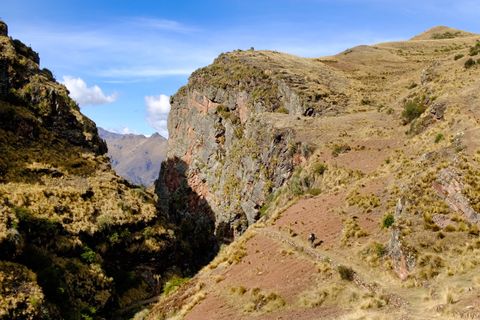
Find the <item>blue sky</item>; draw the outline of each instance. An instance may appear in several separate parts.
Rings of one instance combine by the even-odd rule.
[[[113,131],[151,134],[156,131],[166,136],[166,121],[169,108],[167,98],[188,81],[189,74],[196,69],[209,64],[221,52],[249,48],[278,50],[302,56],[312,57],[333,54],[356,45],[406,39],[435,25],[445,25],[480,33],[480,1],[464,0],[451,1],[335,0],[262,0],[198,1],[58,0],[2,0],[0,17],[8,23],[11,36],[20,39],[40,53],[41,65],[53,71],[57,79],[67,84],[73,97],[80,103],[83,112],[100,126]]]

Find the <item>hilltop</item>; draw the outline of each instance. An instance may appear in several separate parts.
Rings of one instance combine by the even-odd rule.
[[[480,292],[479,272],[480,170],[480,97],[477,93],[480,87],[480,35],[442,27],[432,29],[410,40],[355,47],[333,56],[309,59],[272,51],[239,50],[220,55],[211,65],[193,72],[188,84],[173,96],[169,124],[169,147],[156,187],[161,203],[178,225],[196,223],[188,239],[201,249],[215,246],[206,232],[227,243],[211,263],[173,293],[162,296],[159,303],[137,316],[143,319],[232,319],[445,319],[477,318],[480,314],[477,296]],[[315,236],[314,242],[307,240],[312,232]]]
[[[158,177],[161,163],[165,158],[167,146],[167,140],[157,133],[147,137],[143,135],[133,134],[120,134],[107,131],[99,127],[98,131],[101,138],[105,140],[108,148],[108,155],[111,161],[112,166],[116,173],[128,180],[130,183],[147,187],[152,186],[154,182]]]

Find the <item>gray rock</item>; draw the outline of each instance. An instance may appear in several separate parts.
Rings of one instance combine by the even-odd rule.
[[[8,27],[6,23],[0,20],[0,36],[8,36]]]

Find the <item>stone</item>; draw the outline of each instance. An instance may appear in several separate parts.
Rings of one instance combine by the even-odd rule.
[[[463,195],[464,186],[459,175],[452,169],[447,168],[440,171],[438,175],[437,181],[433,183],[433,188],[437,193],[449,206],[453,210],[462,213],[467,220],[471,223],[476,224],[480,223],[480,214],[473,209],[468,199]]]
[[[8,27],[6,23],[0,20],[0,36],[8,36]]]
[[[415,256],[412,250],[410,250],[404,243],[402,239],[402,234],[400,226],[397,223],[400,218],[405,214],[406,200],[402,197],[398,199],[394,214],[396,223],[392,227],[391,236],[388,248],[389,255],[392,259],[393,267],[395,272],[401,280],[406,280],[411,272],[415,266]]]

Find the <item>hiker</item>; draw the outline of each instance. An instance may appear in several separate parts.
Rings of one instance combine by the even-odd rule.
[[[315,243],[316,237],[314,233],[310,233],[309,238],[308,236],[308,240],[310,244],[314,249],[315,247]]]

